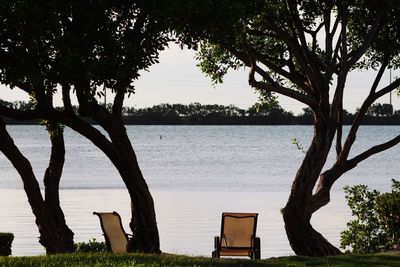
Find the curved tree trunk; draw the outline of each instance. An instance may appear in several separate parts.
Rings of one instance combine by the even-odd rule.
[[[131,209],[132,215],[130,223],[130,227],[133,233],[130,243],[132,250],[147,253],[160,253],[159,237],[154,205],[152,197],[138,164],[134,150],[126,132],[126,129],[120,120],[116,117],[103,110],[96,104],[94,108],[83,105],[79,107],[81,116],[88,116],[98,122],[108,134],[111,139],[108,139],[99,131],[70,112],[59,112],[52,110],[45,114],[47,119],[60,122],[76,131],[87,138],[109,158],[118,171],[122,179],[128,190],[131,201]]]
[[[42,196],[39,185],[33,172],[30,162],[24,157],[16,146],[6,130],[3,120],[0,117],[0,151],[9,159],[20,175],[23,182],[24,189],[26,193],[28,200],[36,219],[35,221],[38,227],[40,235],[40,242],[46,249],[46,253],[63,253],[72,251],[71,249],[71,245],[73,234],[65,224],[65,221],[62,217],[63,224],[53,218],[63,215],[61,209],[55,202],[51,205],[58,208],[61,213],[53,214],[51,209],[47,209],[45,201]],[[53,191],[56,187],[50,186],[54,189],[49,190]],[[53,168],[49,166],[50,169],[56,169],[58,168]],[[64,235],[65,232],[69,232],[68,234]],[[62,233],[60,236],[60,228]]]
[[[322,123],[316,123],[314,127],[314,137],[300,168],[297,173],[293,183],[290,196],[286,205],[282,212],[286,231],[289,242],[296,255],[311,256],[324,256],[341,254],[340,250],[331,244],[318,232],[313,228],[310,222],[312,214],[317,210],[313,205],[313,190],[320,175],[327,158],[332,142],[334,135],[334,130]],[[328,204],[329,200],[324,200],[324,205]]]
[[[73,252],[74,248],[74,243],[73,238],[74,234],[66,224],[65,217],[60,205],[59,194],[59,185],[65,160],[65,145],[62,130],[58,124],[51,123],[47,126],[49,133],[52,146],[50,159],[48,168],[46,170],[44,178],[45,194],[45,206],[48,216],[48,220],[54,223],[54,233],[59,241],[55,244],[46,248],[48,253]],[[45,239],[42,234],[40,241],[42,244],[42,239]],[[57,130],[53,131],[55,127]]]
[[[306,212],[302,212],[303,207],[299,207],[298,203],[303,203],[307,200],[298,198],[300,199],[291,199],[286,205],[284,209],[283,216],[285,224],[285,229],[291,246],[296,255],[309,256],[320,256],[337,255],[341,254],[340,250],[327,241],[322,235],[313,228],[310,222],[311,217]]]
[[[139,167],[136,156],[131,143],[126,133],[126,128],[122,125],[119,127],[114,127],[108,130],[113,143],[119,155],[118,162],[116,165],[127,188],[131,199],[131,209],[132,215],[130,225],[133,236],[130,241],[130,246],[133,251],[151,253],[161,253],[159,241],[159,236],[153,199],[146,182]]]
[[[132,199],[131,197],[132,212],[132,216],[130,224],[129,224],[133,234],[133,237],[130,241],[130,245],[133,251],[142,252],[157,253],[161,253],[159,240],[159,236],[156,219],[153,200],[148,190],[144,189],[145,190],[139,190],[142,192],[131,193]]]

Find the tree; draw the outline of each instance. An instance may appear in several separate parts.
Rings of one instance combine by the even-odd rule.
[[[341,248],[344,249],[351,247],[353,253],[361,254],[370,253],[374,253],[385,250],[390,248],[387,243],[388,237],[387,233],[382,230],[382,224],[378,217],[376,209],[376,198],[379,196],[380,192],[376,190],[369,191],[367,185],[356,185],[352,187],[346,186],[344,189],[347,203],[350,208],[355,219],[347,223],[347,229],[341,232]]]
[[[310,219],[314,213],[330,201],[330,188],[343,174],[371,156],[398,144],[400,140],[400,134],[386,142],[370,148],[357,155],[349,156],[361,123],[369,107],[378,99],[399,87],[400,79],[395,80],[388,86],[380,84],[381,79],[388,67],[399,68],[400,42],[398,24],[400,12],[395,1],[313,1],[279,0],[257,1],[176,1],[174,8],[178,9],[171,18],[174,29],[182,41],[193,46],[200,40],[198,54],[201,70],[211,77],[214,82],[221,82],[228,69],[235,69],[245,66],[249,68],[248,84],[266,97],[276,94],[292,98],[306,105],[312,110],[313,118],[314,136],[302,162],[295,176],[288,201],[282,211],[286,231],[291,247],[297,255],[319,256],[341,254],[340,250],[331,244],[311,226]],[[343,133],[343,100],[347,76],[353,69],[376,69],[376,76],[359,111],[355,116],[347,137]],[[336,160],[332,166],[325,166],[328,155],[336,141]]]
[[[264,121],[269,123],[267,124],[289,124],[293,123],[294,116],[293,113],[285,111],[280,105],[276,97],[269,96],[265,99],[262,97],[260,97],[259,102],[250,107],[247,111],[249,118],[258,119]]]
[[[384,104],[378,103],[371,105],[368,109],[365,115],[374,116],[383,116],[388,117],[393,115],[393,106],[390,104]]]
[[[39,118],[66,125],[87,138],[107,155],[119,172],[130,194],[132,211],[130,226],[134,236],[130,241],[135,251],[159,253],[159,237],[153,200],[138,164],[135,153],[122,121],[122,108],[125,97],[134,93],[133,81],[137,79],[141,70],[147,70],[149,66],[157,62],[158,54],[167,44],[170,35],[164,30],[164,24],[149,15],[142,7],[147,1],[61,1],[63,2],[23,0],[19,1],[1,1],[2,7],[0,14],[0,19],[3,23],[0,35],[0,83],[23,90],[32,96],[37,103],[34,109],[21,112],[5,106],[0,106],[0,114],[19,120]],[[113,94],[112,111],[108,110],[98,101],[105,89]],[[61,110],[54,108],[53,95],[59,90],[63,97],[63,106]],[[107,137],[77,115],[91,119],[100,125],[107,133]],[[71,103],[71,94],[75,94],[79,102],[78,115],[74,110]]]
[[[399,246],[400,232],[398,225],[400,217],[400,182],[396,180],[392,179],[392,191],[384,193],[374,190],[370,191],[366,185],[356,185],[351,187],[347,186],[344,189],[347,202],[352,212],[354,219],[347,223],[347,229],[341,232],[341,248],[345,249],[350,247],[354,253],[373,253],[390,250]]]
[[[14,143],[12,138],[8,133],[6,127],[2,118],[0,118],[0,150],[11,162],[21,177],[27,197],[36,218],[36,224],[38,225],[40,236],[39,241],[46,249],[46,253],[57,253],[72,252],[74,247],[73,237],[73,233],[66,224],[64,215],[60,206],[59,195],[59,185],[64,163],[65,150],[63,134],[63,130],[60,125],[48,122],[47,129],[50,135],[51,145],[52,146],[49,164],[45,172],[44,178],[45,196],[43,197],[37,180],[29,161],[20,151]]]

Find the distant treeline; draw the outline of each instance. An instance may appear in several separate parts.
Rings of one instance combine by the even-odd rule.
[[[313,118],[312,111],[308,108],[304,108],[301,114],[295,115],[291,112],[284,110],[278,103],[259,105],[254,105],[247,109],[242,109],[232,105],[227,106],[221,105],[203,105],[199,103],[192,103],[187,105],[179,104],[161,104],[145,108],[123,107],[123,116],[125,124],[152,125],[307,125],[312,124]],[[363,121],[363,125],[400,125],[400,110],[394,111],[392,105],[376,103],[372,105],[368,111]],[[0,100],[0,104],[4,104],[15,109],[26,110],[32,109],[34,104],[25,102],[18,101],[11,103]],[[350,124],[356,115],[345,111],[343,113],[343,120],[344,124]],[[6,123],[11,124],[35,124],[39,121],[29,121],[19,122],[5,117]],[[111,105],[106,107],[110,109]],[[74,107],[75,111],[78,108]]]

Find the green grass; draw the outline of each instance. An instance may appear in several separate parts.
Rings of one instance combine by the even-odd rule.
[[[0,266],[14,266],[39,267],[43,266],[56,267],[72,266],[81,267],[86,266],[105,267],[146,266],[154,267],[163,266],[192,266],[190,267],[200,266],[269,266],[364,266],[373,267],[378,266],[400,266],[400,254],[348,255],[344,255],[335,257],[315,258],[292,256],[294,257],[282,257],[263,260],[229,259],[214,259],[203,257],[192,257],[176,255],[167,255],[129,254],[112,254],[106,253],[84,254],[75,253],[71,254],[44,256],[24,257],[0,257]]]

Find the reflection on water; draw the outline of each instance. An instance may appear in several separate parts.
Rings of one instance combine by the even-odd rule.
[[[153,193],[156,209],[162,251],[170,253],[210,256],[213,248],[213,236],[220,234],[221,213],[225,211],[244,212],[259,212],[257,235],[261,238],[262,246],[262,258],[294,254],[287,241],[281,216],[279,211],[285,204],[287,194],[280,192],[221,192],[157,191]],[[118,189],[106,190],[96,190],[61,190],[61,200],[68,224],[75,234],[75,241],[86,241],[92,238],[103,240],[102,234],[98,218],[92,215],[92,211],[116,211],[120,213],[125,230],[129,232],[129,221],[130,217],[129,198],[125,190]],[[8,189],[0,189],[0,196],[3,210],[0,222],[0,231],[7,231],[15,233],[15,239],[13,245],[13,255],[28,255],[43,254],[44,250],[38,242],[38,233],[32,213],[22,190]],[[345,223],[349,218],[349,210],[345,207],[343,195],[336,193],[332,195],[332,203],[317,213],[313,221],[315,227],[319,230],[332,242],[337,246],[339,242],[339,232],[344,229]]]

